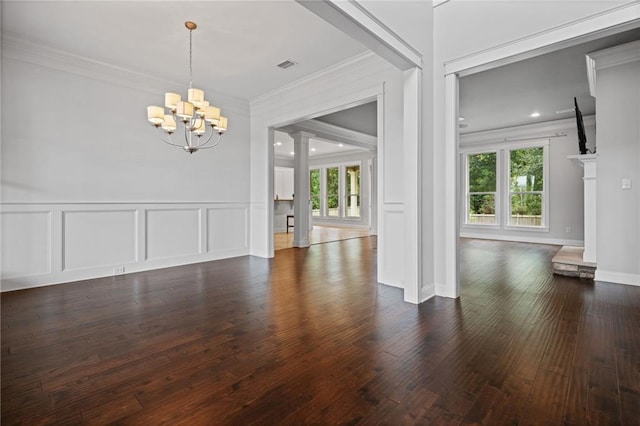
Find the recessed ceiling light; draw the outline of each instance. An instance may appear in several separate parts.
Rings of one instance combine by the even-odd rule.
[[[311,148],[311,151],[315,152],[316,150],[316,148]]]
[[[461,116],[457,119],[460,121],[464,121],[465,119],[465,118]]]
[[[276,143],[277,146],[281,146],[282,144],[283,143],[279,141],[277,142]]]
[[[530,117],[535,118],[539,117],[541,114],[538,112],[532,112],[534,113],[530,114]]]
[[[341,143],[337,145],[340,147],[342,147],[345,146]]]
[[[290,155],[295,155],[295,152],[291,151],[293,152],[290,152]]]

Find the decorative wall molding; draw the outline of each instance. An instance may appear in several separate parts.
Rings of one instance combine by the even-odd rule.
[[[597,71],[611,67],[633,62],[640,60],[640,40],[627,43],[587,54],[586,59],[588,79],[591,96],[596,97],[596,91]]]
[[[85,57],[50,47],[39,43],[35,43],[9,35],[3,34],[2,41],[2,57],[52,69],[115,85],[159,95],[173,88],[178,89],[184,87],[184,83],[172,81]],[[247,101],[207,88],[203,87],[224,109],[245,116],[250,116],[249,105]]]
[[[136,272],[237,256],[248,255],[249,203],[201,202],[191,203],[176,202],[168,203],[62,203],[2,204],[0,212],[2,219],[2,253],[15,253],[15,256],[2,256],[2,290],[6,291],[102,277]],[[42,220],[33,221],[34,215],[42,215]]]
[[[598,70],[633,62],[640,60],[640,40],[631,42],[609,48],[587,54],[588,56],[594,60],[596,70]]]
[[[404,225],[405,209],[404,204],[400,203],[388,204],[386,203],[382,206],[379,224],[378,249],[380,251],[378,273],[378,282],[391,286],[404,289],[405,287],[404,272],[404,235],[405,229]]]
[[[575,129],[576,125],[575,117],[564,119],[505,128],[485,131],[461,134],[459,139],[461,148],[475,145],[498,144],[505,142],[505,139],[511,140],[528,139],[546,139],[550,137],[563,137],[562,132],[568,129]],[[583,117],[585,127],[596,127],[595,114]]]

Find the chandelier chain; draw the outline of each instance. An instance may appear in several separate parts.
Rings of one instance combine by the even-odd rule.
[[[192,36],[193,30],[190,29],[189,32],[189,69],[190,77],[189,88],[192,88],[192,80],[193,78],[192,73],[193,75],[192,66]]]

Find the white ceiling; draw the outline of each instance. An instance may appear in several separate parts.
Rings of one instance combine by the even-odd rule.
[[[461,133],[469,133],[574,117],[572,97],[576,97],[583,116],[595,114],[595,100],[589,93],[585,55],[595,51],[640,39],[640,28],[597,40],[468,76],[460,78],[460,116],[466,119],[460,123],[469,127],[459,129]],[[541,113],[539,117],[533,119],[530,115],[535,112]],[[559,115],[555,111],[570,110]]]
[[[292,0],[264,1],[33,1],[26,0],[11,1],[2,0],[2,34],[12,36],[127,69],[178,82],[188,82],[188,31],[184,26],[184,21],[191,20],[199,24],[193,35],[193,49],[194,87],[200,85],[213,88],[217,91],[245,99],[250,99],[337,63],[365,51],[365,47],[344,34]],[[275,66],[286,59],[297,62],[297,66],[284,70]]]
[[[292,0],[227,1],[58,1],[2,0],[2,33],[113,65],[178,82],[188,82],[188,32],[184,27],[184,21],[193,20],[200,26],[194,33],[194,84],[245,99],[251,99],[363,52],[367,49]],[[584,115],[594,114],[595,102],[589,95],[584,57],[586,53],[640,38],[640,28],[639,29],[462,78],[460,84],[460,113],[465,119],[463,133],[467,133],[571,117],[573,113],[555,114],[559,110],[570,109],[575,95]],[[286,59],[298,62],[297,66],[284,70],[275,66]],[[345,126],[338,113],[327,121]],[[531,119],[530,114],[536,111],[542,115]]]
[[[348,153],[365,151],[364,149],[352,145],[346,144],[334,143],[311,138],[309,142],[309,156],[310,158],[339,153]],[[293,138],[284,132],[275,130],[274,135],[274,156],[284,158],[294,158],[293,151],[294,153]]]

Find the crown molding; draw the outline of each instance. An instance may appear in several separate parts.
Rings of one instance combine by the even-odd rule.
[[[460,146],[470,146],[479,144],[496,143],[509,139],[515,139],[519,138],[528,139],[544,139],[550,137],[562,137],[567,135],[561,132],[575,128],[576,122],[575,118],[564,119],[504,128],[464,134],[460,134]],[[596,124],[595,115],[583,116],[583,120],[585,127],[595,127]]]
[[[176,88],[186,87],[184,84],[99,61],[22,39],[11,35],[2,34],[2,57],[13,60],[52,69],[111,84],[157,95]],[[248,101],[204,87],[204,89],[216,99],[218,104],[222,105],[224,110],[231,111],[237,114],[249,116],[250,112]]]
[[[640,4],[637,0],[628,2],[613,8],[567,23],[541,31],[501,44],[450,60],[445,63],[445,75],[454,73],[463,76],[472,74],[543,54],[555,51],[609,35],[636,28],[640,25]]]
[[[591,96],[596,97],[597,71],[608,68],[633,62],[640,61],[640,40],[635,41],[616,46],[587,54],[586,59],[587,72],[590,92]]]
[[[627,43],[609,48],[587,54],[589,57],[595,61],[595,69],[598,70],[633,62],[640,61],[640,40]]]

